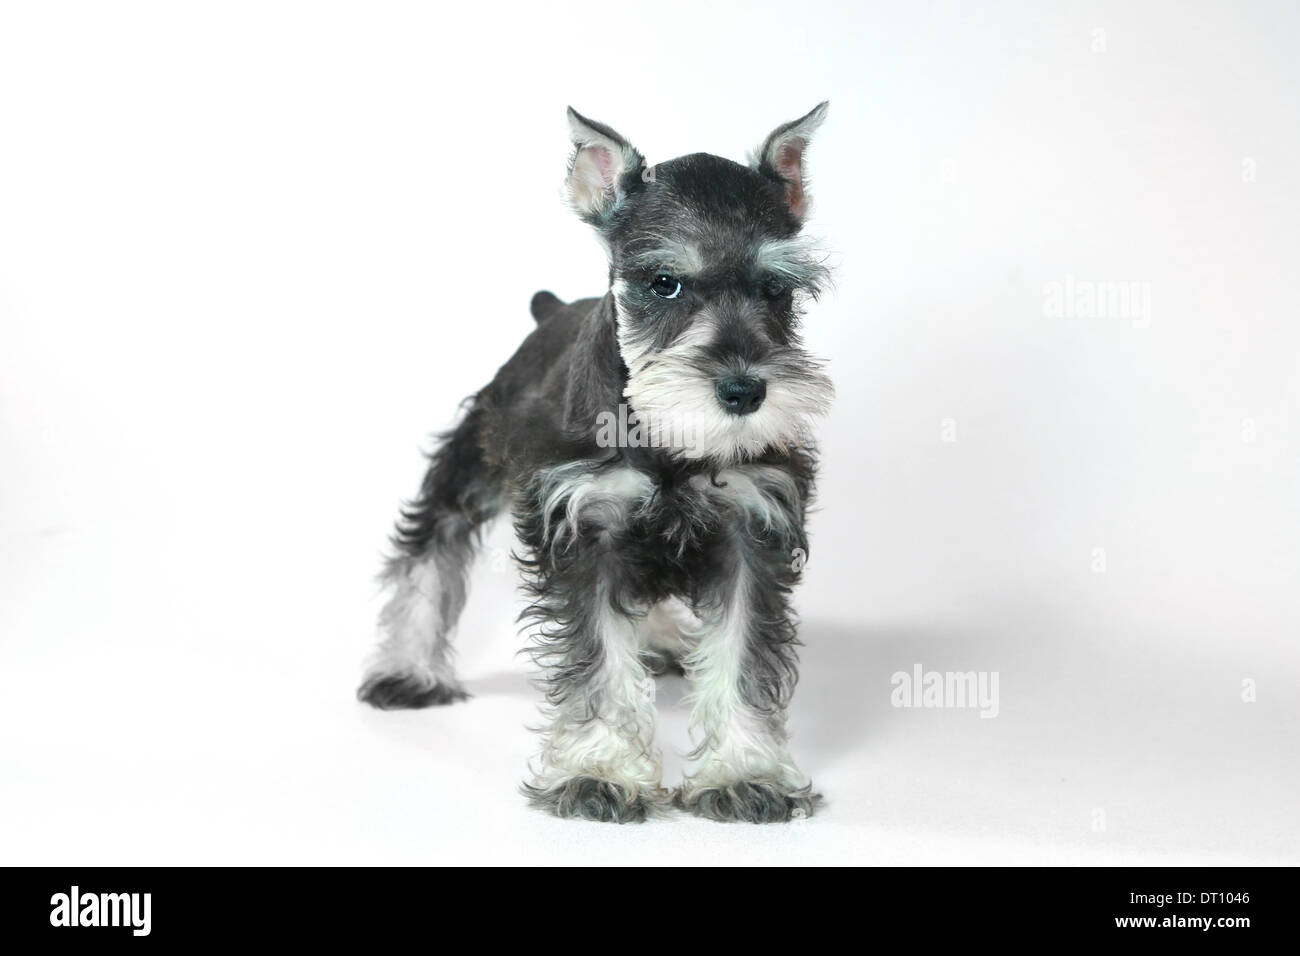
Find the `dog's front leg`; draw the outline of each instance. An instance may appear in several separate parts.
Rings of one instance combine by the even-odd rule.
[[[582,574],[548,579],[544,589],[544,617],[537,656],[543,667],[552,712],[541,755],[541,766],[524,790],[534,804],[559,816],[620,823],[643,821],[651,807],[667,800],[661,787],[662,763],[652,744],[654,724],[653,680],[641,658],[635,620],[613,598],[616,567],[608,562],[591,562]],[[585,579],[585,589],[575,583]]]
[[[720,584],[711,600],[697,610],[703,625],[694,636],[695,646],[683,663],[692,686],[692,723],[697,742],[694,766],[674,799],[679,807],[719,821],[780,822],[811,814],[818,799],[787,749],[786,710],[796,677],[795,628],[786,595],[797,573],[790,568],[781,550],[738,533],[726,548]]]

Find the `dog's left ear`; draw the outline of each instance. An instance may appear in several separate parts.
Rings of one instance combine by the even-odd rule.
[[[786,202],[796,219],[802,222],[806,216],[810,205],[804,161],[804,154],[813,134],[823,121],[828,110],[828,101],[824,101],[803,117],[783,125],[774,130],[750,159],[752,166],[766,175],[774,177],[784,183]]]
[[[644,162],[642,155],[627,141],[611,128],[587,119],[569,106],[568,115],[574,151],[570,159],[566,188],[570,204],[580,217],[597,226],[624,197],[630,185],[641,180],[628,178],[630,174],[638,174]]]

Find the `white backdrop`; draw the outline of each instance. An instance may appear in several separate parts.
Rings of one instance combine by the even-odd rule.
[[[1295,264],[1300,256],[1300,15],[1293,4],[830,4],[474,5],[229,3],[5,4],[0,19],[0,861],[45,864],[308,862],[1296,862],[1299,514],[1300,340]],[[569,300],[603,290],[601,251],[560,202],[568,103],[628,135],[652,161],[702,149],[739,159],[769,131],[826,97],[832,110],[810,153],[816,230],[837,251],[837,292],[809,315],[809,345],[830,358],[839,402],[822,429],[823,478],[801,608],[806,662],[792,717],[795,753],[830,801],[823,815],[782,828],[725,827],[677,815],[636,828],[560,822],[532,813],[514,790],[536,743],[504,529],[477,574],[459,645],[471,703],[430,712],[378,714],[352,699],[378,606],[372,577],[398,502],[417,488],[424,438],[495,371],[529,327],[528,296],[544,287]],[[924,669],[998,673],[1000,714],[891,707],[891,674]],[[662,739],[670,751],[686,744],[679,685],[664,684]],[[1136,295],[1116,312],[1086,299],[1119,285]]]

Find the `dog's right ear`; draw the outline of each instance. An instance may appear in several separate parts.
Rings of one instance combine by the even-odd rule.
[[[587,119],[569,106],[568,116],[574,149],[570,159],[566,187],[568,201],[580,217],[594,225],[600,225],[624,197],[630,184],[641,180],[627,178],[633,174],[638,175],[644,161],[642,155],[628,142],[611,128]]]

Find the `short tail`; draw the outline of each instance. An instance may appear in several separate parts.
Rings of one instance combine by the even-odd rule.
[[[552,293],[548,291],[539,291],[531,298],[530,309],[535,321],[540,324],[566,304]]]

